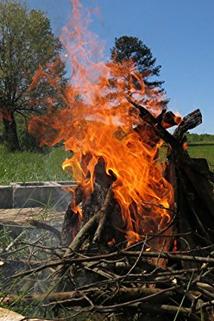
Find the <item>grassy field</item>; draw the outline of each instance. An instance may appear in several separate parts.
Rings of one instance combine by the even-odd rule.
[[[41,181],[60,180],[69,180],[70,176],[62,170],[62,164],[64,159],[68,156],[65,151],[61,148],[55,148],[48,153],[44,154],[40,153],[26,152],[20,152],[10,153],[3,147],[5,146],[0,145],[0,184],[7,184],[11,182]]]
[[[71,178],[69,174],[64,172],[61,166],[65,158],[69,156],[62,148],[54,148],[48,153],[44,154],[40,153],[24,152],[9,153],[1,144],[0,147],[0,184],[7,184],[11,182],[41,181],[58,180],[68,180]],[[210,166],[214,171],[214,145],[203,144],[201,145],[190,145],[189,152],[192,157],[199,158],[206,158],[208,161]]]
[[[209,164],[211,169],[214,170],[214,144],[200,144],[202,145],[196,144],[192,144],[189,148],[189,153],[191,157],[198,158],[206,158]]]

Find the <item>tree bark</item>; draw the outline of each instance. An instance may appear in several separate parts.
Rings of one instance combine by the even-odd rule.
[[[7,113],[7,116],[3,118],[4,132],[4,139],[9,150],[11,151],[20,150],[20,146],[17,131],[17,129],[15,117],[13,112],[9,112],[11,113]]]

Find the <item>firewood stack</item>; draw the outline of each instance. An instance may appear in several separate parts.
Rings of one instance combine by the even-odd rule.
[[[84,213],[82,221],[69,207],[66,213],[62,233],[63,245],[68,247],[57,269],[57,275],[68,275],[64,281],[65,289],[73,289],[63,295],[59,293],[60,303],[70,307],[78,307],[87,311],[103,313],[109,318],[115,316],[132,320],[134,315],[140,320],[212,320],[213,315],[214,293],[213,283],[214,279],[213,267],[214,263],[213,249],[214,231],[214,196],[213,189],[214,177],[205,159],[194,159],[190,157],[185,147],[186,143],[186,132],[200,124],[202,120],[200,110],[196,110],[184,117],[175,130],[174,134],[170,134],[165,128],[175,125],[175,115],[165,111],[156,119],[148,110],[129,99],[130,104],[139,111],[141,117],[147,125],[151,127],[157,138],[164,140],[168,147],[168,159],[165,176],[173,186],[175,193],[175,202],[172,221],[157,235],[145,235],[143,239],[132,245],[128,244],[124,236],[125,227],[121,216],[120,209],[114,198],[111,186],[114,180],[114,175],[107,175],[105,171],[105,164],[102,158],[96,168],[96,179],[93,193],[86,199],[80,185],[74,191],[74,198],[77,205],[81,204]],[[170,241],[171,247],[170,251],[159,250],[155,251],[151,249],[150,245],[155,243],[156,238],[160,242],[161,236],[164,244],[166,237],[165,230],[169,230],[167,236]],[[58,304],[58,297],[50,298],[52,304]]]
[[[77,186],[73,192],[72,203],[65,215],[62,233],[62,248],[52,249],[39,245],[40,251],[44,251],[46,258],[45,262],[35,262],[34,256],[28,259],[26,270],[16,273],[6,282],[19,278],[23,281],[31,275],[40,277],[44,272],[44,277],[49,280],[51,291],[17,295],[10,293],[1,297],[1,302],[8,305],[19,301],[23,304],[47,307],[54,311],[55,319],[62,319],[65,308],[71,320],[79,320],[79,315],[83,313],[84,317],[90,315],[91,320],[98,315],[107,320],[177,321],[192,320],[213,320],[214,292],[214,248],[213,243],[214,219],[214,202],[213,191],[214,175],[210,171],[206,160],[190,158],[185,147],[186,142],[185,135],[187,131],[201,123],[202,119],[200,111],[196,110],[185,117],[179,123],[173,135],[165,129],[176,124],[176,116],[169,112],[165,111],[156,119],[148,110],[129,99],[134,110],[139,110],[140,116],[144,121],[143,126],[149,126],[156,144],[161,138],[168,147],[165,177],[172,185],[175,193],[174,205],[169,209],[171,220],[160,230],[156,233],[145,233],[141,238],[134,242],[128,242],[125,234],[126,226],[122,217],[120,207],[114,196],[112,185],[115,180],[114,174],[110,172],[106,174],[104,161],[101,157],[95,169],[95,180],[93,192],[86,196],[81,185]],[[74,204],[82,208],[82,217],[72,210]],[[136,126],[135,130],[141,133],[142,128]],[[32,254],[34,251],[35,244],[32,244]],[[83,161],[87,162],[88,154]]]

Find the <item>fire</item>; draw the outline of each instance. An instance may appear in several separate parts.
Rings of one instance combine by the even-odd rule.
[[[70,61],[71,71],[71,83],[66,89],[65,95],[66,107],[52,116],[47,115],[33,120],[30,125],[31,131],[39,130],[43,135],[43,143],[54,144],[63,141],[66,150],[71,151],[74,155],[63,163],[63,168],[71,171],[72,177],[82,185],[86,195],[90,194],[93,190],[95,178],[95,168],[100,160],[104,160],[106,173],[114,177],[112,187],[115,198],[120,206],[123,219],[126,224],[126,231],[127,239],[131,242],[140,240],[143,235],[151,233],[157,233],[169,223],[171,218],[170,209],[173,203],[173,193],[171,185],[164,177],[164,165],[158,160],[158,152],[162,143],[156,135],[153,128],[140,119],[138,112],[128,102],[127,97],[131,97],[146,107],[154,116],[158,116],[162,110],[160,93],[155,89],[149,89],[145,84],[141,76],[137,71],[132,61],[127,61],[122,64],[118,64],[111,62],[106,63],[101,58],[103,47],[98,41],[96,36],[88,30],[89,15],[87,13],[83,18],[83,8],[78,0],[73,0],[73,13],[70,24],[63,30],[62,40],[67,52]],[[48,123],[55,133],[49,137],[45,134]],[[74,210],[78,212],[77,205],[73,204]]]

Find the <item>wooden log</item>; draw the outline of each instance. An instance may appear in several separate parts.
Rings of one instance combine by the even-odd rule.
[[[128,101],[139,110],[139,114],[142,119],[152,125],[157,134],[161,138],[171,146],[171,153],[169,156],[169,161],[171,164],[171,173],[176,176],[176,182],[173,182],[174,187],[176,187],[176,199],[179,215],[178,221],[180,226],[179,231],[186,225],[193,231],[196,239],[191,242],[193,247],[209,244],[209,243],[214,241],[214,198],[213,189],[209,181],[211,175],[206,161],[204,159],[204,164],[202,167],[202,162],[197,160],[191,159],[186,150],[182,149],[182,139],[185,131],[199,124],[202,119],[200,111],[196,110],[185,117],[180,125],[174,135],[171,135],[150,112],[130,99],[128,97]],[[197,239],[197,232],[199,237]]]
[[[182,148],[174,136],[169,133],[158,121],[147,109],[140,105],[135,102],[128,97],[127,99],[134,107],[138,109],[139,113],[139,115],[144,121],[150,123],[148,124],[152,125],[158,136],[171,146],[173,148],[180,151],[184,150]]]
[[[76,236],[69,246],[65,253],[64,257],[68,256],[73,252],[79,249],[83,243],[91,234],[94,229],[98,226],[97,235],[96,232],[94,237],[101,233],[100,228],[101,230],[101,225],[99,225],[100,220],[102,221],[103,216],[105,216],[105,212],[106,212],[110,202],[112,195],[112,191],[110,187],[106,195],[103,205],[99,211],[91,217],[87,223],[83,226],[77,234]]]
[[[88,304],[84,296],[93,296],[91,297],[96,298],[98,303],[100,301],[99,297],[102,292],[103,297],[104,296],[108,297],[108,292],[106,292],[101,288],[95,287],[91,287],[90,289],[82,291],[74,290],[75,291],[62,292],[42,293],[22,296],[16,295],[8,295],[4,297],[0,298],[0,303],[10,305],[14,303],[14,302],[33,303],[43,302],[43,304],[48,304],[50,303],[54,305],[59,304],[70,304],[70,306],[74,306],[78,303],[79,306],[85,307]],[[157,288],[148,288],[142,286],[138,288],[121,288],[119,289],[112,287],[111,291],[112,295],[109,299],[106,299],[106,304],[112,302],[112,303],[126,301],[143,297],[141,296],[147,297],[149,301],[161,303],[167,302],[169,296],[173,296],[175,292],[171,291],[167,291]]]
[[[201,124],[202,122],[202,115],[199,109],[197,109],[192,112],[188,114],[183,118],[181,123],[178,126],[174,132],[173,135],[180,143],[182,142],[184,134],[189,130],[194,128]]]

